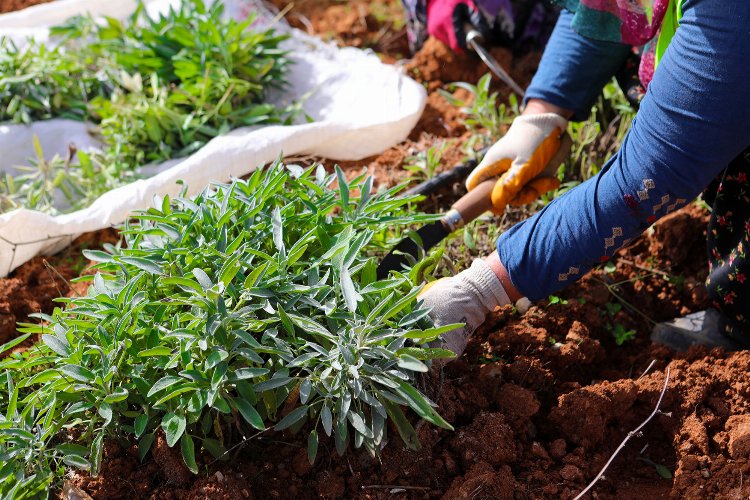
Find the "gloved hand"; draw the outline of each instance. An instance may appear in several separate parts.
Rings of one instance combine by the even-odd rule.
[[[513,122],[507,133],[491,147],[482,160],[467,178],[466,185],[470,191],[487,179],[499,177],[492,193],[493,211],[498,214],[502,213],[507,205],[522,205],[532,201],[542,194],[559,187],[559,180],[554,177],[555,171],[546,171],[547,168],[556,169],[557,165],[548,165],[560,147],[561,137],[567,126],[567,120],[556,113],[542,113],[518,116]]]
[[[497,0],[489,2],[485,0],[427,0],[427,32],[447,45],[455,52],[466,50],[466,26],[476,29],[486,41],[494,45],[511,43],[515,28],[510,0]]]
[[[487,314],[496,308],[510,303],[511,301],[496,274],[484,260],[476,259],[470,268],[452,277],[443,278],[428,285],[419,297],[425,305],[432,308],[430,315],[437,327],[457,323],[465,323],[464,328],[453,330],[442,335],[433,346],[448,349],[460,356],[463,352],[471,335],[485,321]]]

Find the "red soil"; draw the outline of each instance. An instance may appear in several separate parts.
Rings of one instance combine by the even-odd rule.
[[[68,280],[78,277],[87,263],[82,256],[82,250],[88,248],[97,248],[106,242],[117,242],[118,236],[114,230],[104,230],[84,235],[74,241],[73,245],[57,255],[50,257],[37,257],[19,267],[8,278],[0,278],[0,345],[17,335],[16,322],[29,322],[29,314],[41,312],[50,312],[54,306],[54,299],[72,293],[83,293],[87,287],[83,284],[71,285]]]
[[[336,456],[332,442],[322,438],[317,464],[309,465],[302,436],[268,435],[249,441],[228,463],[202,459],[209,472],[193,477],[181,465],[179,452],[157,442],[154,452],[140,465],[134,445],[124,449],[112,442],[105,451],[104,470],[97,480],[78,476],[75,483],[95,498],[250,498],[392,498],[571,498],[595,476],[623,438],[652,412],[664,384],[667,365],[672,375],[658,415],[630,442],[595,489],[598,498],[731,498],[750,494],[742,479],[750,470],[750,353],[729,353],[697,347],[682,355],[649,342],[650,323],[640,313],[655,321],[705,307],[705,295],[698,284],[703,280],[705,213],[694,205],[659,222],[651,233],[619,253],[614,271],[594,271],[560,295],[564,303],[535,305],[523,317],[509,308],[501,311],[473,338],[463,358],[447,365],[437,401],[441,413],[456,429],[450,433],[422,423],[417,426],[422,448],[417,452],[406,449],[394,432],[379,461],[360,451],[351,450],[343,457]],[[638,304],[638,313],[625,308],[611,318],[605,304],[617,302],[605,284],[637,279],[617,286],[616,292],[627,302]],[[637,331],[636,339],[617,347],[607,325],[617,321]],[[652,267],[684,280],[669,280],[635,267]],[[661,478],[654,464],[668,468],[674,480]],[[683,250],[663,244],[670,241],[679,242]],[[656,363],[647,374],[640,376],[654,359]]]
[[[20,10],[37,4],[46,3],[52,0],[0,0],[0,13],[5,13]]]
[[[350,450],[343,458],[336,455],[332,441],[322,438],[316,464],[307,463],[304,437],[270,433],[246,442],[226,463],[199,456],[202,475],[191,476],[181,464],[179,451],[168,449],[160,438],[142,464],[133,445],[109,443],[105,450],[103,470],[97,479],[78,475],[73,481],[94,498],[551,498],[573,498],[598,472],[621,441],[652,412],[664,384],[667,366],[672,374],[659,414],[629,443],[594,489],[596,498],[740,498],[750,496],[750,482],[743,479],[750,471],[750,352],[730,353],[697,347],[681,355],[649,342],[651,323],[705,308],[705,212],[693,205],[669,217],[617,255],[612,269],[594,271],[562,293],[557,304],[539,303],[522,316],[508,308],[500,311],[475,335],[461,359],[447,365],[437,400],[440,412],[456,429],[452,432],[417,423],[422,448],[418,451],[407,450],[391,428],[391,439],[378,461],[361,451]],[[399,168],[411,150],[428,145],[437,138],[460,138],[464,133],[455,113],[433,90],[448,81],[477,79],[476,64],[455,59],[435,42],[430,42],[407,68],[415,77],[429,75],[430,98],[428,108],[411,140],[363,163],[383,175],[381,182],[391,183],[403,178]],[[12,278],[0,281],[0,290],[7,289],[5,326],[37,309],[48,311],[61,283],[47,275],[37,260],[21,268]],[[311,30],[319,30],[334,8],[347,10],[338,2],[301,1],[286,17],[312,20]],[[617,324],[636,331],[636,339],[617,347],[610,329]],[[81,243],[52,262],[65,277],[76,275],[61,263],[81,250]],[[369,27],[370,3],[358,1],[346,4],[361,14]],[[334,34],[347,43],[367,38],[352,29]],[[522,82],[527,81],[534,64],[510,70]],[[665,467],[674,479],[661,478],[654,464]],[[615,293],[627,304],[617,311]],[[457,144],[446,164],[458,157]],[[355,26],[343,19],[336,26]],[[642,375],[653,359],[653,368]]]

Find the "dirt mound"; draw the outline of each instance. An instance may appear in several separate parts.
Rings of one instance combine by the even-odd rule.
[[[487,499],[510,500],[514,498],[513,492],[516,488],[515,479],[509,466],[504,466],[497,470],[482,461],[470,469],[465,476],[456,479],[446,494],[444,498],[467,499]]]
[[[417,125],[410,134],[409,140],[416,141],[425,134],[429,134],[435,137],[459,137],[465,134],[466,129],[463,123],[464,116],[460,109],[452,105],[438,92],[435,91],[428,95],[424,111]],[[463,89],[458,89],[453,92],[455,97],[470,104],[472,96],[469,92]]]
[[[408,43],[405,30],[403,8],[398,0],[389,0],[377,2],[328,0],[298,0],[292,3],[285,0],[270,0],[277,8],[286,12],[285,18],[291,26],[342,45],[373,49],[387,62],[393,62],[408,56]]]
[[[434,38],[428,38],[423,46],[405,66],[411,76],[418,81],[424,83],[429,91],[435,90],[442,85],[460,81],[472,83],[478,81],[480,77],[490,71],[475,53],[454,53],[445,44]],[[489,49],[491,54],[519,85],[525,87],[531,80],[536,70],[541,54],[533,53],[520,57],[514,58],[510,50],[502,47],[493,47]],[[501,91],[501,96],[506,97],[511,91],[500,82],[495,82],[497,89]]]

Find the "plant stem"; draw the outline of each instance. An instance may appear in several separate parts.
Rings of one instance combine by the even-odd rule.
[[[634,267],[641,270],[660,275],[667,279],[671,279],[673,277],[669,273],[656,269],[645,267],[647,266],[640,265],[630,260],[622,258],[619,258],[618,261],[623,263]]]
[[[579,500],[601,479],[607,469],[629,440],[629,439],[638,434],[645,425],[647,425],[658,412],[663,398],[668,386],[670,375],[670,369],[667,365],[666,372],[665,382],[655,407],[651,414],[635,429],[629,432],[598,474],[586,487],[586,488],[577,495],[573,500]]]
[[[631,311],[637,314],[643,318],[647,321],[652,324],[656,324],[656,321],[646,315],[631,304],[613,289],[615,285],[608,284],[603,280],[596,278],[592,278],[607,287],[609,293],[613,295],[622,305],[626,307]]]

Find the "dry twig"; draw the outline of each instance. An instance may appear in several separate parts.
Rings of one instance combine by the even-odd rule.
[[[670,274],[664,271],[658,269],[650,268],[646,266],[640,265],[631,260],[620,257],[618,261],[644,271],[659,275],[663,277],[668,280],[673,277]]]
[[[669,365],[666,370],[666,375],[664,385],[653,412],[634,430],[630,431],[618,447],[598,474],[586,487],[586,488],[577,495],[574,500],[579,500],[601,479],[607,469],[629,440],[631,438],[639,433],[659,411],[660,406],[664,395],[668,387],[670,375]]]
[[[74,292],[76,296],[80,297],[80,294],[74,289],[69,281],[53,266],[44,258],[42,261],[60,297],[63,297],[64,295],[58,286],[56,281],[54,278],[53,273],[58,277],[67,285],[70,290]]]
[[[391,485],[364,485],[360,488],[364,490],[369,489],[373,489],[406,490],[418,490],[423,491],[430,490],[430,487],[411,486]]]
[[[653,359],[646,369],[644,371],[638,378],[638,380],[642,378],[649,372],[656,362],[656,359]]]

